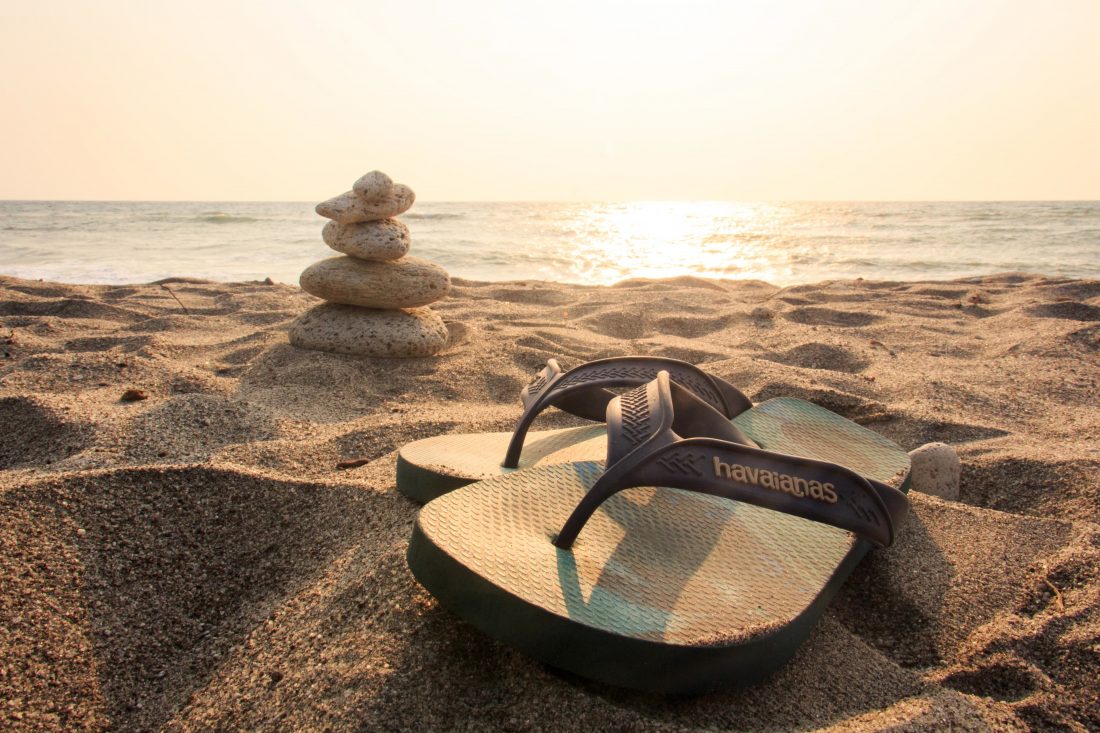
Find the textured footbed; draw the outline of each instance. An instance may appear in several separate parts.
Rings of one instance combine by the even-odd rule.
[[[527,607],[569,623],[555,625],[563,639],[556,645],[542,640],[526,649],[551,663],[586,675],[576,662],[574,631],[594,630],[641,643],[638,650],[652,660],[660,648],[730,648],[792,628],[829,586],[843,582],[837,571],[861,543],[844,530],[740,502],[669,488],[634,488],[613,496],[594,513],[571,550],[556,549],[551,540],[602,471],[602,463],[592,460],[536,467],[473,484],[436,499],[421,510],[409,554],[412,571],[439,600],[489,633],[524,647],[506,628],[508,607]],[[838,463],[869,477],[901,487],[910,466],[906,452],[888,440],[812,403],[782,397],[759,404],[733,421],[765,449]],[[440,562],[485,581],[485,587],[469,591],[483,597],[466,599],[462,585],[439,580]],[[595,677],[629,685],[630,672],[602,671]],[[783,663],[802,638],[775,643]],[[484,595],[501,593],[497,610],[485,613]],[[796,625],[803,638],[813,624]]]
[[[551,463],[602,460],[606,453],[606,428],[602,423],[586,426],[528,433],[517,468],[505,468],[501,465],[512,436],[511,432],[456,434],[435,436],[407,444],[399,450],[397,487],[403,494],[421,502],[426,502],[460,486],[505,475],[520,469]]]

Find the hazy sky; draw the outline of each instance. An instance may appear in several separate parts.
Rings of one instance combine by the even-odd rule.
[[[0,8],[0,198],[267,200],[318,200],[345,190],[360,173],[377,167],[414,187],[421,200],[840,199],[1100,199],[1100,0],[914,2],[910,0],[722,2],[366,2],[102,0],[34,0]]]

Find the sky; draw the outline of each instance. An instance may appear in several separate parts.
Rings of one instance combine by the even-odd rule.
[[[357,2],[104,0],[39,0],[0,7],[0,199],[189,200],[320,200],[342,192],[363,172],[380,168],[430,201],[817,200],[983,200],[1100,199],[1100,0],[930,0],[820,0],[632,2],[586,1]]]

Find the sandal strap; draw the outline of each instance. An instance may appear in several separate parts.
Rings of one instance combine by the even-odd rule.
[[[553,543],[560,548],[569,549],[592,514],[607,498],[624,489],[643,486],[678,488],[749,503],[844,529],[881,547],[890,545],[908,510],[908,499],[902,491],[837,464],[763,450],[750,440],[730,439],[729,433],[714,433],[722,415],[706,415],[709,405],[689,394],[662,372],[655,380],[615,399],[608,405],[608,467],[578,504]]]
[[[728,420],[753,406],[751,400],[730,383],[709,374],[689,363],[666,357],[615,357],[588,362],[568,371],[562,370],[556,359],[549,359],[546,367],[520,392],[524,409],[516,425],[502,466],[516,469],[527,432],[535,417],[548,407],[553,406],[583,418],[604,421],[609,403],[617,396],[606,387],[632,387],[646,384],[656,378],[659,372],[666,371],[674,381],[692,391]]]

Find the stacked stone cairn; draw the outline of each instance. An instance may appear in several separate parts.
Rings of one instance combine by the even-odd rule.
[[[300,348],[371,357],[423,357],[438,353],[447,343],[448,331],[440,316],[426,306],[445,297],[451,285],[447,271],[428,261],[407,255],[412,240],[407,226],[394,217],[410,209],[416,194],[406,185],[396,184],[385,174],[374,170],[356,181],[352,190],[316,205],[316,213],[331,220],[321,232],[325,244],[343,255],[317,261],[301,273],[300,284],[305,291],[326,301],[304,313],[289,329],[290,343]]]

